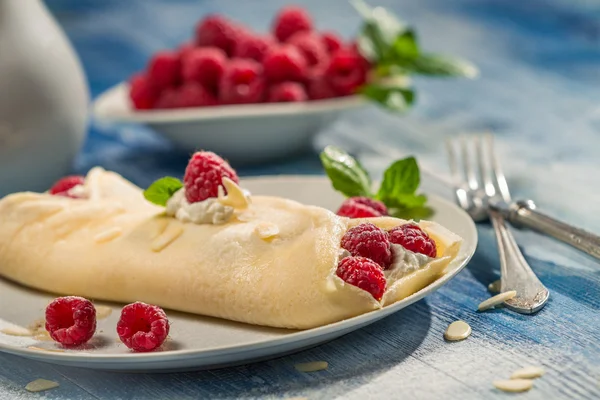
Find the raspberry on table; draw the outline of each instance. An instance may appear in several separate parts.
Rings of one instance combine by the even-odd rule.
[[[352,218],[361,218],[378,217],[387,215],[387,209],[383,203],[379,201],[365,197],[350,197],[343,202],[336,215]]]
[[[222,178],[226,177],[237,183],[239,179],[234,169],[224,160],[213,152],[201,151],[194,154],[190,160],[186,168],[184,178],[184,185],[188,202],[193,203],[205,200],[205,199],[218,196],[218,187],[222,185]]]
[[[208,90],[200,84],[196,82],[187,82],[178,89],[176,95],[176,106],[181,108],[194,107],[213,106],[217,104],[217,101],[214,95]]]
[[[281,9],[274,19],[273,28],[274,34],[280,42],[284,42],[295,33],[302,31],[311,31],[313,28],[312,19],[306,10],[297,6],[288,6]]]
[[[304,81],[307,75],[307,71],[308,67],[307,62],[300,50],[292,45],[284,44],[270,50],[266,55],[263,60],[264,73],[267,80],[274,83],[285,81]]]
[[[262,61],[269,50],[275,46],[276,42],[274,38],[269,35],[262,36],[250,34],[244,34],[239,37],[235,47],[233,55],[237,58],[248,58],[262,63]]]
[[[236,26],[233,22],[219,15],[209,15],[200,21],[196,27],[195,41],[197,46],[204,47],[217,47],[223,50],[228,56],[232,56],[233,54],[236,38],[240,28]]]
[[[179,56],[180,62],[182,63],[182,67],[187,57],[193,50],[197,49],[197,48],[194,42],[190,41],[182,43],[177,50]]]
[[[181,64],[178,52],[166,51],[160,51],[152,57],[149,63],[147,73],[151,83],[159,89],[162,89],[173,86],[179,83],[180,79],[180,74]]]
[[[182,72],[183,80],[187,82],[197,82],[210,89],[215,93],[217,92],[218,84],[224,72],[227,62],[227,56],[224,51],[216,47],[205,47],[201,48],[196,48],[190,51],[186,57],[182,65]]]
[[[305,101],[308,97],[304,88],[302,85],[296,82],[284,82],[277,84],[273,85],[269,90],[269,94],[268,99],[269,102],[294,102]]]
[[[308,85],[308,95],[311,100],[319,100],[331,98],[336,97],[336,93],[327,80],[324,76],[311,79]]]
[[[49,194],[54,195],[68,197],[75,197],[69,194],[69,190],[73,188],[78,185],[84,185],[85,181],[85,177],[78,175],[73,175],[64,177],[57,181],[49,190]]]
[[[338,95],[344,96],[354,94],[357,88],[366,82],[368,69],[365,64],[364,60],[360,54],[350,49],[346,49],[342,48],[334,53],[331,57],[329,65],[325,71],[325,76]]]
[[[297,47],[303,55],[310,69],[326,64],[329,58],[326,47],[319,36],[315,32],[302,31],[295,34],[288,39],[287,43]]]
[[[340,37],[336,33],[330,32],[323,32],[321,35],[321,39],[327,51],[330,55],[334,53],[342,47],[343,43]]]
[[[420,253],[433,258],[437,257],[437,250],[435,242],[430,236],[417,225],[413,223],[406,223],[408,224],[401,225],[392,229],[388,232],[391,243],[397,244],[415,253]]]
[[[219,90],[219,98],[222,103],[227,104],[234,104],[257,103],[264,101],[265,89],[265,84],[262,67],[258,62],[248,59],[232,59],[227,66],[220,81]]]
[[[142,352],[152,351],[161,346],[169,334],[170,326],[166,313],[159,307],[141,302],[136,302],[125,306],[122,310],[120,318],[117,324],[117,332],[121,341],[129,348],[135,351]]]
[[[341,239],[341,247],[350,252],[352,256],[359,256],[368,258],[378,264],[381,268],[386,269],[390,264],[392,260],[392,255],[390,243],[387,232],[370,223],[363,223],[348,230]]]
[[[363,257],[356,257],[350,256],[341,260],[338,264],[336,275],[349,284],[355,286],[368,292],[378,301],[382,300],[386,287],[386,281],[385,276],[380,266],[370,259]]]
[[[48,305],[45,312],[45,327],[52,339],[65,346],[77,346],[85,343],[91,339],[95,332],[96,328],[96,311],[91,301],[81,297],[71,296],[57,298]]]
[[[159,92],[146,75],[139,73],[132,77],[129,82],[129,97],[135,109],[142,110],[152,109],[159,96]]]

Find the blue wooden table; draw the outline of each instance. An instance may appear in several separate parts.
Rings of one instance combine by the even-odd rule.
[[[271,361],[220,370],[159,375],[121,374],[53,366],[0,354],[0,399],[107,399],[291,398],[384,398],[421,399],[438,398],[485,399],[510,397],[492,387],[491,380],[506,377],[514,370],[525,365],[543,365],[547,371],[530,392],[518,396],[525,399],[600,398],[600,264],[569,248],[530,232],[516,232],[517,239],[534,270],[553,293],[549,305],[535,316],[523,316],[504,310],[476,314],[477,303],[488,297],[487,285],[499,277],[498,259],[491,227],[481,225],[479,248],[467,269],[434,295],[380,322],[322,346]],[[320,135],[314,147],[335,143],[357,154],[372,173],[377,174],[394,158],[415,153],[426,171],[424,189],[450,197],[443,146],[445,137],[462,132],[492,130],[497,135],[498,149],[515,195],[534,198],[542,209],[591,230],[600,231],[600,180],[598,156],[600,149],[600,7],[596,1],[576,0],[431,0],[411,1],[377,0],[417,25],[422,41],[434,50],[460,54],[478,63],[483,76],[477,81],[417,80],[419,99],[414,111],[402,118],[371,108],[342,118]],[[48,0],[49,6],[70,37],[83,62],[94,96],[142,67],[149,55],[160,48],[173,46],[188,37],[195,21],[206,12],[222,12],[262,30],[282,1],[130,0],[126,1]],[[180,175],[188,158],[151,132],[136,126],[103,126],[92,122],[89,137],[74,169],[83,173],[96,164],[117,171],[142,186],[163,175]],[[333,27],[349,38],[360,21],[344,0],[304,0],[321,27]],[[281,163],[239,169],[242,175],[322,172],[315,152]],[[446,344],[441,336],[449,323],[457,319],[468,321],[474,334],[466,341]],[[36,377],[56,380],[61,387],[41,394],[29,394],[22,388]],[[329,370],[309,374],[294,371],[295,362],[328,360]]]

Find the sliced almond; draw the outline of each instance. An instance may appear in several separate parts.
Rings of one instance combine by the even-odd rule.
[[[264,222],[260,222],[255,228],[255,232],[259,238],[264,239],[269,239],[274,237],[278,235],[280,231],[278,226],[272,223]]]
[[[223,186],[218,186],[218,201],[224,206],[229,206],[235,209],[244,209],[248,207],[250,203],[250,199],[238,185],[233,181],[227,177],[223,177],[222,182]],[[225,195],[225,190],[227,190],[227,195]],[[225,189],[222,189],[224,185]]]
[[[104,243],[112,240],[116,238],[122,234],[122,228],[118,227],[113,227],[94,236],[94,241],[97,243]]]
[[[106,318],[110,316],[113,310],[109,307],[105,306],[98,305],[100,306],[95,306],[96,312],[96,316],[97,320],[105,319]]]
[[[533,381],[528,379],[510,379],[508,380],[497,380],[493,381],[493,385],[498,389],[507,392],[524,392],[530,390],[533,386]]]
[[[34,339],[38,341],[53,341],[48,332],[44,330],[45,331],[40,331],[33,336]]]
[[[325,361],[316,361],[314,362],[301,363],[295,364],[295,369],[301,372],[313,372],[327,369],[329,364]]]
[[[179,237],[183,232],[183,228],[176,224],[169,224],[163,232],[159,236],[155,238],[151,245],[152,251],[156,252],[160,252]]]
[[[479,304],[478,311],[484,311],[502,304],[507,300],[511,299],[516,296],[517,292],[513,290],[511,291],[503,292],[486,300]]]
[[[444,339],[451,341],[458,341],[466,339],[471,333],[471,329],[470,325],[465,322],[461,320],[459,320],[450,324],[444,334]]]
[[[510,379],[534,379],[543,376],[545,372],[544,368],[536,366],[529,366],[516,370],[510,377]]]
[[[12,336],[18,336],[22,337],[27,336],[32,336],[33,332],[29,329],[24,327],[16,326],[11,327],[0,330],[0,334],[1,333]]]
[[[44,379],[37,379],[33,381],[28,383],[25,387],[26,390],[30,392],[39,392],[59,387],[59,383],[52,381]]]

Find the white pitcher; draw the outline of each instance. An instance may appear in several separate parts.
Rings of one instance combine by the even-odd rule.
[[[44,191],[56,180],[68,172],[85,136],[89,93],[81,65],[68,40],[41,0],[0,0],[0,196],[13,192],[27,190]]]

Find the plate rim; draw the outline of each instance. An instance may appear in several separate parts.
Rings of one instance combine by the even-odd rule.
[[[221,120],[225,119],[230,120],[244,118],[253,118],[300,115],[320,114],[351,109],[365,105],[367,102],[362,96],[356,95],[328,99],[286,103],[268,103],[237,105],[222,105],[214,107],[200,107],[183,109],[150,110],[134,111],[129,107],[117,113],[105,110],[107,106],[112,101],[116,100],[127,103],[126,91],[128,83],[123,81],[107,89],[98,95],[91,104],[91,111],[96,120],[110,122],[130,122],[147,123],[152,125],[186,123],[195,122]]]
[[[474,222],[464,210],[454,203],[438,195],[428,194],[429,198],[448,206],[469,221],[468,228],[473,239],[464,258],[458,261],[461,264],[437,280],[419,291],[389,306],[329,324],[305,330],[298,330],[283,336],[236,345],[230,345],[215,347],[205,350],[189,349],[142,353],[104,354],[92,354],[84,351],[78,352],[66,352],[62,353],[38,350],[13,346],[0,342],[0,351],[11,354],[39,360],[68,362],[83,361],[90,364],[111,363],[132,364],[141,362],[145,363],[166,361],[175,357],[188,359],[194,357],[210,357],[217,354],[226,355],[237,352],[243,352],[257,350],[284,345],[290,342],[308,340],[312,337],[324,336],[335,331],[342,331],[355,325],[367,326],[374,315],[380,316],[372,322],[386,317],[404,308],[409,306],[442,287],[464,269],[474,255],[479,240],[476,226]],[[311,183],[328,181],[324,175],[283,175],[270,175],[241,177],[241,182],[256,181],[304,181]]]

